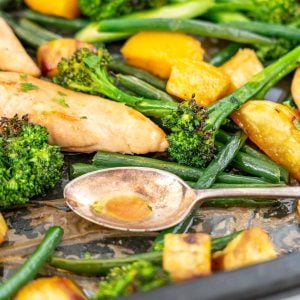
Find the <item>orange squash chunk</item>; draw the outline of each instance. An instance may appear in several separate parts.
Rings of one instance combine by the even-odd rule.
[[[188,100],[193,96],[197,103],[197,104],[205,107],[216,101],[227,93],[231,85],[230,78],[224,73],[217,68],[205,62],[189,61],[178,61],[172,68],[171,74],[167,84],[167,92],[181,99]]]
[[[58,0],[54,1],[44,0],[25,0],[25,2],[29,8],[43,14],[57,16],[69,19],[73,19],[79,16],[80,14],[79,6],[78,4],[78,0]]]
[[[246,83],[256,74],[260,72],[263,68],[263,66],[256,55],[255,51],[248,49],[240,49],[235,55],[222,65],[219,69],[225,73],[230,77],[232,83],[231,92],[237,89]]]
[[[124,46],[122,47],[121,51],[127,63],[150,72],[162,78],[166,79],[170,76],[171,68],[177,60],[185,59],[189,59],[197,61],[202,61],[203,59],[204,51],[201,46],[201,43],[196,39],[183,33],[157,32],[141,32],[128,39]]]

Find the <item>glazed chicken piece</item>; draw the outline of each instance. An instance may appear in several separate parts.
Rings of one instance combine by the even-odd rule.
[[[61,146],[64,151],[85,152],[87,153],[99,150],[114,152],[143,154],[144,153],[165,151],[168,145],[164,131],[149,119],[137,111],[120,103],[115,102],[96,96],[88,95],[68,90],[50,82],[44,81],[30,76],[26,76],[16,73],[4,72],[0,72],[0,116],[11,117],[16,114],[21,115],[28,114],[30,121],[47,127],[50,135],[49,142]]]
[[[0,42],[0,71],[9,71],[28,74],[36,77],[40,76],[40,70],[31,58],[26,52],[22,45],[17,38],[14,33],[4,19],[0,17],[0,31],[1,35]]]

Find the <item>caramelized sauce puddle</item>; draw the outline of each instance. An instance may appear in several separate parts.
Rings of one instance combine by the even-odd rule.
[[[92,206],[92,210],[96,213],[102,213],[112,218],[124,221],[131,222],[141,221],[147,219],[150,215],[152,211],[151,207],[150,207],[146,201],[141,195],[135,194],[119,194],[115,195],[112,195],[104,197],[96,201]]]

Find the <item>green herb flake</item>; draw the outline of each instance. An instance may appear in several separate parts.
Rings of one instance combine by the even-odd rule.
[[[69,107],[69,106],[66,102],[65,98],[61,97],[59,98],[53,98],[52,101],[56,102],[61,105],[65,107]]]
[[[21,90],[25,92],[32,90],[38,90],[39,88],[31,83],[21,83]]]
[[[294,125],[297,130],[300,130],[300,120],[298,118],[294,117],[293,116],[292,121]]]
[[[58,95],[63,96],[63,97],[68,95],[66,95],[66,94],[60,91],[58,91]]]
[[[20,74],[20,79],[26,81],[28,79],[28,75],[26,74]]]
[[[87,116],[81,116],[80,119],[88,119]]]

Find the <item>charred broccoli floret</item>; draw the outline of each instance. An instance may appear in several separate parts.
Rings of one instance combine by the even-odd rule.
[[[113,18],[129,14],[136,11],[140,11],[145,9],[152,8],[160,7],[168,2],[168,0],[116,0],[112,1],[106,0],[79,0],[79,5],[81,10],[83,14],[87,16],[93,20],[100,20],[109,18]]]
[[[286,23],[292,20],[297,12],[298,5],[296,0],[239,0],[216,0],[216,6],[213,7],[212,10],[229,11],[241,11],[245,13],[245,15],[254,20],[273,23]]]
[[[146,261],[138,261],[131,264],[128,264],[122,267],[116,267],[112,269],[103,281],[99,284],[98,291],[93,295],[92,300],[105,300],[114,299],[121,296],[127,296],[132,294],[136,292],[145,292],[150,290],[156,288],[160,287],[169,283],[170,279],[169,275],[158,266],[156,266]]]
[[[0,130],[1,134],[0,139],[0,207],[6,207],[14,205],[26,203],[30,197],[42,194],[47,188],[52,188],[57,184],[61,177],[61,169],[63,162],[59,147],[47,144],[48,138],[48,134],[46,128],[39,125],[33,124],[28,122],[28,116],[23,116],[20,120],[17,115],[12,118],[6,118],[2,117],[0,121]]]

